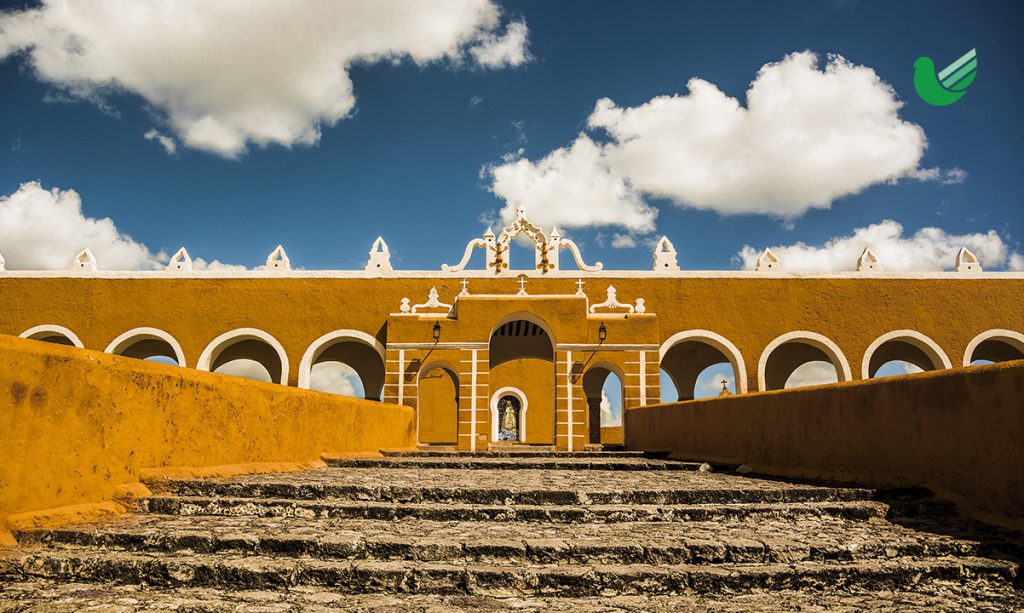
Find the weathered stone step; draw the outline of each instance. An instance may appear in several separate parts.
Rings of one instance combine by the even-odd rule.
[[[674,564],[781,563],[871,560],[900,557],[991,556],[1005,553],[1004,543],[985,539],[953,538],[901,528],[882,521],[854,522],[832,519],[775,522],[723,521],[690,523],[681,531],[678,524],[660,523],[604,524],[522,524],[506,526],[465,522],[288,519],[273,521],[228,517],[190,517],[139,515],[109,523],[18,532],[19,541],[57,548],[97,548],[104,551],[226,553],[272,556],[307,556],[324,559],[359,559],[457,562],[466,563],[533,564]]]
[[[332,609],[366,611],[494,611],[587,613],[617,611],[839,611],[892,610],[897,602],[901,612],[968,611],[1024,611],[1024,593],[1001,581],[929,582],[910,585],[900,589],[866,589],[855,585],[828,591],[790,589],[744,593],[657,595],[609,595],[582,597],[555,597],[531,595],[498,597],[461,594],[347,594],[318,586],[298,586],[278,591],[219,588],[158,588],[147,586],[77,583],[36,579],[28,581],[6,583],[0,591],[0,610],[27,611],[135,610],[156,611],[297,611]]]
[[[410,518],[444,521],[524,521],[570,523],[657,521],[705,521],[716,519],[751,517],[770,518],[788,518],[812,516],[835,517],[858,520],[884,516],[889,506],[879,502],[862,500],[827,502],[708,504],[686,505],[590,505],[586,506],[528,505],[421,504],[360,501],[305,500],[270,498],[217,498],[159,495],[140,500],[140,510],[162,514],[270,517],[300,517],[396,520]]]
[[[743,592],[766,589],[838,589],[849,586],[873,589],[890,589],[919,584],[923,581],[968,581],[978,579],[1012,582],[1018,570],[1015,563],[977,558],[946,558],[838,563],[817,563],[701,566],[697,565],[524,565],[518,566],[470,565],[417,562],[340,561],[217,554],[198,555],[102,553],[51,550],[42,552],[24,552],[0,559],[0,580],[24,581],[30,578],[179,587],[225,587],[235,589],[280,589],[303,585],[325,586],[351,594],[372,593],[473,594],[499,596],[537,595],[554,596]]]
[[[447,486],[429,487],[348,484],[325,481],[320,483],[205,480],[177,480],[155,483],[153,489],[182,496],[195,497],[268,498],[303,500],[344,500],[413,503],[451,503],[489,505],[583,505],[638,504],[642,505],[813,502],[871,500],[875,493],[869,489],[804,486],[770,489],[752,485],[745,488],[740,486],[716,488],[643,489],[611,491],[590,491],[575,489],[528,489],[451,487]]]
[[[324,460],[329,466],[351,468],[403,469],[407,470],[428,469],[465,469],[470,470],[489,469],[512,470],[568,470],[573,471],[590,470],[613,471],[695,471],[700,467],[698,463],[631,457],[615,458],[595,457],[527,457],[523,458],[506,456],[488,457],[468,457],[464,456],[436,457],[336,458],[324,455]]]
[[[539,458],[574,459],[598,459],[643,458],[647,457],[644,452],[638,451],[564,451],[536,449],[502,449],[493,447],[485,451],[466,451],[451,449],[428,449],[404,450],[382,449],[381,453],[384,457],[405,458]]]

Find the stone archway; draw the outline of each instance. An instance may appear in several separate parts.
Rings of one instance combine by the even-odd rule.
[[[526,443],[550,445],[555,443],[555,344],[546,323],[534,315],[526,313],[518,313],[504,317],[492,331],[488,345],[489,365],[488,378],[491,389],[501,389],[512,390],[521,400],[522,421],[519,434],[521,441]],[[492,443],[499,432],[494,420],[501,417],[495,404],[500,399],[492,396],[491,425]]]

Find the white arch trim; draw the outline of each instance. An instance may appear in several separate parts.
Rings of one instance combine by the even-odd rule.
[[[769,343],[760,356],[757,374],[759,391],[767,391],[766,378],[766,368],[769,357],[779,346],[789,342],[800,342],[817,348],[823,351],[836,368],[839,382],[844,382],[853,380],[852,372],[847,359],[838,345],[826,336],[813,332],[800,330],[791,332],[781,335]]]
[[[743,394],[748,392],[747,375],[745,364],[742,354],[734,344],[723,336],[711,331],[699,329],[695,329],[676,333],[669,337],[661,346],[659,352],[659,363],[664,359],[670,349],[676,344],[689,341],[700,341],[712,346],[726,356],[733,368],[737,394]]]
[[[175,358],[179,366],[186,366],[183,350],[177,340],[170,334],[162,330],[149,327],[139,327],[127,331],[115,338],[107,347],[104,351],[106,353],[119,355],[125,348],[134,342],[143,340],[154,339],[162,340],[168,343],[175,355]]]
[[[515,387],[504,387],[499,389],[492,395],[490,403],[491,423],[491,442],[497,442],[499,430],[498,401],[501,397],[507,394],[513,395],[519,398],[521,405],[519,424],[519,442],[526,442],[526,419],[528,404],[526,395],[519,389]]]
[[[33,327],[21,333],[19,337],[27,339],[38,340],[39,337],[44,336],[48,333],[58,334],[65,337],[71,341],[76,348],[84,348],[83,344],[79,338],[72,331],[65,327],[58,325],[43,324]]]
[[[913,330],[905,329],[894,331],[884,334],[871,343],[865,352],[862,363],[861,377],[866,380],[870,378],[870,362],[873,355],[878,348],[886,342],[895,340],[909,343],[921,350],[929,357],[936,369],[947,369],[952,367],[950,360],[938,344],[928,336]]]
[[[309,389],[311,374],[311,369],[315,361],[328,346],[336,342],[349,341],[361,342],[375,349],[385,364],[385,346],[371,335],[362,331],[347,329],[339,329],[323,335],[311,343],[303,355],[300,361],[298,376],[298,388]]]
[[[247,340],[261,340],[271,346],[278,355],[281,363],[281,371],[279,383],[286,386],[289,370],[289,363],[286,352],[280,342],[267,332],[254,328],[239,328],[220,335],[208,344],[199,357],[196,368],[202,371],[210,371],[211,365],[221,350],[232,342]]]
[[[970,366],[973,360],[973,355],[979,345],[983,342],[989,340],[1000,340],[1015,347],[1024,353],[1024,334],[1014,331],[1006,329],[992,329],[979,334],[970,341],[965,351],[962,366]]]

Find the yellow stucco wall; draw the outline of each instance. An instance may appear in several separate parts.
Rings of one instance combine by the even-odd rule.
[[[130,328],[149,326],[167,331],[181,343],[188,365],[193,367],[205,346],[219,334],[236,328],[257,327],[281,341],[290,359],[290,380],[294,385],[302,352],[320,335],[341,328],[360,330],[385,341],[389,313],[397,312],[403,296],[415,302],[424,300],[430,287],[436,285],[442,300],[451,303],[460,290],[458,278],[183,278],[140,279],[0,277],[0,333],[16,335],[37,324],[60,324],[76,332],[87,348],[102,350],[116,337]],[[912,328],[934,339],[957,365],[968,342],[979,332],[995,328],[1024,329],[1024,280],[948,275],[944,278],[615,278],[588,278],[586,288],[591,304],[604,300],[604,287],[614,284],[623,303],[644,297],[648,312],[657,315],[657,334],[662,342],[679,330],[708,329],[730,339],[744,355],[752,388],[756,387],[756,365],[762,349],[777,336],[799,329],[824,333],[840,346],[858,377],[864,351],[876,337],[896,329]],[[530,293],[572,294],[576,288],[573,278],[530,279]],[[514,279],[472,279],[470,292],[514,294],[518,287]],[[578,334],[583,312],[567,308],[563,320],[552,322],[556,336]],[[494,324],[488,312],[469,313],[486,337]],[[608,342],[621,341],[611,329]],[[530,310],[529,300],[521,300],[521,309]]]
[[[688,459],[748,464],[760,473],[894,486],[925,485],[975,511],[1024,527],[1024,360],[874,380],[661,405],[630,411],[625,422],[626,443],[632,449],[674,452]]]
[[[477,424],[476,439],[489,430],[489,400],[494,388],[482,373],[475,388],[470,385],[473,344],[479,360],[486,361],[489,335],[500,321],[517,313],[535,314],[550,328],[555,346],[555,390],[556,440],[563,447],[570,438],[569,428],[557,425],[571,419],[573,441],[585,443],[586,399],[578,384],[565,382],[568,362],[589,366],[604,361],[623,370],[626,409],[658,401],[659,348],[679,331],[708,330],[730,341],[743,358],[746,389],[756,391],[759,357],[772,340],[788,332],[808,331],[825,335],[839,346],[856,380],[861,377],[861,362],[869,344],[882,335],[901,328],[915,330],[937,342],[954,366],[960,365],[966,346],[979,333],[996,328],[1024,332],[1024,278],[1003,275],[857,276],[727,274],[652,276],[608,272],[586,275],[584,290],[591,305],[604,301],[607,285],[615,285],[621,303],[645,299],[647,314],[628,316],[586,315],[587,300],[573,297],[577,290],[575,277],[530,278],[526,288],[530,297],[515,297],[519,285],[514,278],[470,278],[468,297],[458,298],[461,278],[434,275],[370,278],[319,277],[292,275],[231,278],[189,277],[138,278],[0,276],[0,333],[17,334],[42,323],[65,326],[79,336],[87,348],[102,350],[116,337],[135,327],[153,327],[167,332],[180,343],[188,367],[195,367],[202,351],[216,336],[237,328],[257,328],[279,340],[288,358],[288,385],[297,385],[303,353],[317,338],[336,329],[356,330],[377,340],[387,355],[383,401],[416,407],[416,376],[408,367],[443,359],[456,371],[461,385],[459,427],[460,446],[469,445],[471,419]],[[421,303],[434,285],[442,302],[457,303],[457,316],[396,316],[403,297]],[[442,321],[442,342],[436,347],[430,345],[433,321]],[[599,323],[608,326],[607,344],[596,348]],[[398,344],[407,343],[399,374]],[[409,382],[398,389],[402,376]]]
[[[409,408],[242,380],[214,374],[0,335],[0,519],[12,513],[111,499],[116,485],[137,481],[140,470],[159,467],[318,460],[322,452],[376,451],[382,448],[409,447],[415,444],[414,412]]]

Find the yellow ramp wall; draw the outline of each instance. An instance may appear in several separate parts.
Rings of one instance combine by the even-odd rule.
[[[319,459],[321,452],[375,452],[382,448],[415,446],[414,413],[410,408],[243,380],[199,371],[0,335],[0,521],[8,514],[111,499],[116,485],[137,481],[140,469],[266,462],[301,462]]]
[[[763,474],[847,481],[886,486],[926,486],[942,496],[960,503],[964,510],[996,523],[1024,527],[1024,360],[875,380],[652,406],[626,411],[625,436],[628,449],[674,452],[688,459],[748,465]]]

